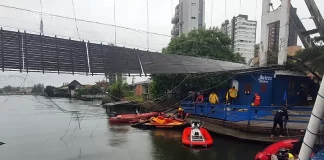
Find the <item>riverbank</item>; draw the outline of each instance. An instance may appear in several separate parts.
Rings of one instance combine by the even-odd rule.
[[[214,119],[210,118],[206,118],[198,116],[190,115],[190,116],[187,121],[195,120],[199,120],[201,121],[205,119],[204,123],[204,127],[210,131],[217,134],[234,138],[261,143],[271,143],[287,139],[297,139],[301,137],[302,136],[300,132],[300,130],[304,130],[305,129],[307,124],[302,124],[290,126],[288,126],[288,128],[284,130],[285,134],[285,137],[281,138],[277,137],[273,138],[270,137],[272,126],[272,122],[265,122],[253,123],[249,125],[246,124],[248,123],[240,122],[230,122],[222,120]],[[279,133],[279,129],[277,127],[277,133]]]

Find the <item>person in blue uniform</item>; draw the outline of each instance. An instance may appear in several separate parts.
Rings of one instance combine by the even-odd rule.
[[[284,121],[286,125],[286,122],[289,120],[287,108],[286,107],[282,107],[284,108],[277,110],[276,115],[275,113],[273,127],[271,133],[271,137],[274,137],[275,135],[275,130],[278,124],[280,127],[280,137],[283,137],[283,133]]]

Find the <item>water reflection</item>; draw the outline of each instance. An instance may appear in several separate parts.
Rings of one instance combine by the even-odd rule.
[[[127,133],[130,129],[129,125],[109,125],[109,121],[107,124],[108,124],[107,128],[109,133],[109,145],[113,147],[120,147],[124,144],[128,142],[128,137]]]

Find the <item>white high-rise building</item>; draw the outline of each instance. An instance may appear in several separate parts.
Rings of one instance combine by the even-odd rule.
[[[254,46],[256,42],[256,33],[257,21],[253,21],[249,20],[247,15],[239,15],[235,17],[230,21],[226,20],[222,25],[221,27],[221,31],[226,34],[231,38],[232,42],[232,46],[231,46],[234,53],[239,53],[244,57],[246,58],[246,62],[254,58]]]
[[[185,34],[190,32],[191,30],[203,28],[205,27],[205,1],[203,0],[179,0],[179,4],[176,6],[175,11],[175,15],[172,19],[172,24],[174,24],[173,28],[171,32],[171,35],[176,36],[178,36],[183,33]]]

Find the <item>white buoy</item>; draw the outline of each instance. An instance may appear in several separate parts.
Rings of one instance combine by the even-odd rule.
[[[319,90],[313,109],[312,114],[309,121],[306,131],[306,132],[301,149],[299,155],[299,159],[302,160],[306,160],[310,159],[310,156],[312,152],[312,148],[313,148],[317,137],[318,131],[319,133],[319,128],[321,124],[324,114],[324,107],[323,109],[324,103],[324,81],[322,81],[320,86]]]

